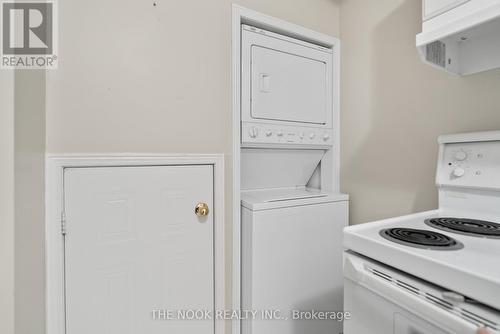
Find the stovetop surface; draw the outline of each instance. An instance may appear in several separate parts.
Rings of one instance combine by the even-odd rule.
[[[424,221],[434,218],[458,218],[486,220],[496,224],[500,224],[500,218],[490,217],[483,217],[465,212],[444,210],[431,211],[364,224],[346,227],[344,235],[344,246],[351,250],[416,276],[433,283],[463,294],[500,310],[500,239],[496,238],[464,235],[462,231],[454,232],[430,226]],[[446,251],[429,247],[413,247],[404,243],[390,241],[382,235],[384,230],[400,228],[414,230],[422,230],[445,236],[441,241],[454,240],[464,246]]]

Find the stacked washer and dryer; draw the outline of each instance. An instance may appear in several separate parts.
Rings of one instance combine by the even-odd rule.
[[[339,53],[337,40],[334,47],[328,47],[247,25],[241,25],[241,158],[242,309],[258,311],[256,319],[242,321],[242,334],[342,333],[342,322],[332,316],[333,312],[341,312],[343,307],[342,249],[342,231],[348,220],[348,196],[339,192],[338,111]],[[308,320],[312,311],[331,311],[329,320]]]

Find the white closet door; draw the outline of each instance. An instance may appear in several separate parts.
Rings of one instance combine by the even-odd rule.
[[[64,177],[65,209],[67,228],[65,244],[66,322],[67,334],[111,334],[172,333],[193,334],[214,332],[214,320],[153,320],[152,311],[156,309],[178,310],[197,309],[213,311],[214,307],[213,200],[213,167],[209,165],[177,166],[78,168],[66,169]],[[211,210],[206,217],[198,217],[193,210],[198,203],[206,203]]]

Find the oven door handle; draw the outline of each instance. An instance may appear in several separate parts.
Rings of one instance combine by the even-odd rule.
[[[396,286],[395,284],[383,278],[376,276],[367,270],[363,259],[345,252],[344,263],[344,276],[347,278],[405,309],[439,328],[454,334],[477,334],[478,325],[464,319],[455,314],[437,306],[428,301],[423,298]],[[498,332],[490,330],[492,334],[497,334]]]

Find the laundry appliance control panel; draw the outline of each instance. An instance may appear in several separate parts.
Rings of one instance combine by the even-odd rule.
[[[328,146],[332,145],[333,141],[333,131],[330,129],[325,129],[310,127],[305,127],[283,126],[274,124],[270,124],[247,122],[242,122],[242,130],[241,135],[243,144],[278,144],[301,145]]]
[[[449,185],[469,188],[490,189],[500,189],[500,141],[486,141],[484,142],[451,143],[443,145],[441,149],[441,157],[438,168],[437,183],[443,185]]]

